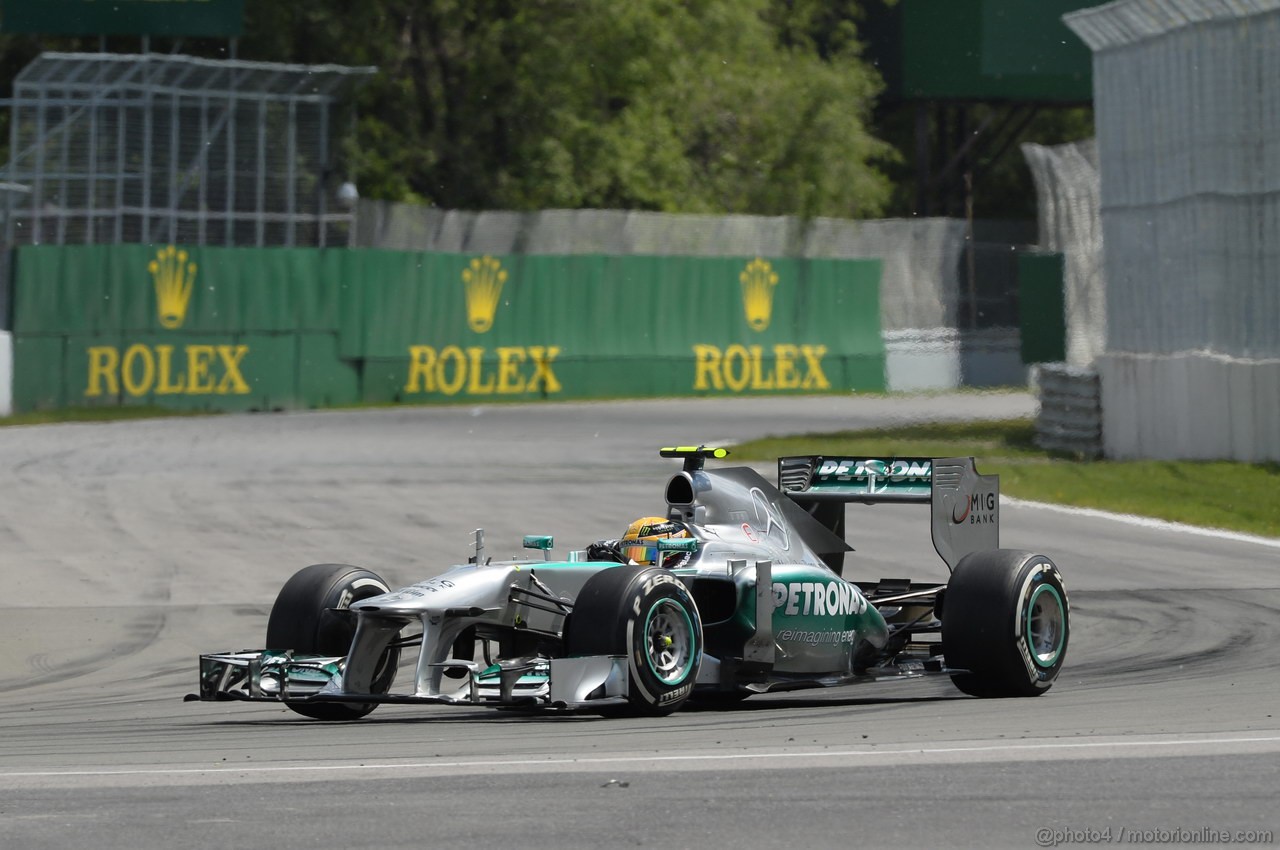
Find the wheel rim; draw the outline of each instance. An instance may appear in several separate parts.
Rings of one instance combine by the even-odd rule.
[[[645,642],[647,663],[654,675],[664,684],[675,685],[683,681],[688,675],[693,663],[694,633],[692,622],[686,610],[673,600],[663,599],[654,604],[650,609],[645,624]]]
[[[1045,668],[1052,667],[1060,657],[1065,637],[1065,608],[1058,590],[1047,584],[1042,584],[1033,592],[1028,604],[1026,615],[1026,632],[1029,649],[1036,664]]]

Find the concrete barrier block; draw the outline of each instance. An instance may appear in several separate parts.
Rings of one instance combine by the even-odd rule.
[[[1181,356],[1186,365],[1185,394],[1176,404],[1185,411],[1191,426],[1189,443],[1175,446],[1176,457],[1200,459],[1223,459],[1232,457],[1231,418],[1228,359],[1199,352]]]
[[[887,389],[891,391],[910,391],[940,389],[949,390],[959,387],[961,378],[959,334],[953,328],[886,330],[883,334],[886,352],[886,375]]]
[[[1254,428],[1256,444],[1256,461],[1269,461],[1280,462],[1280,360],[1259,361],[1250,372],[1252,384]]]
[[[1261,459],[1261,449],[1254,410],[1260,400],[1255,397],[1253,373],[1260,367],[1257,361],[1231,361],[1226,364],[1228,401],[1228,423],[1230,438],[1230,458],[1237,460],[1255,462]]]
[[[1186,410],[1179,407],[1179,399],[1185,398],[1185,363],[1178,361],[1171,362],[1149,355],[1135,357],[1137,363],[1135,380],[1137,384],[1136,414],[1139,424],[1139,456],[1167,458],[1176,456],[1175,443],[1190,441],[1185,437],[1179,438],[1179,431],[1186,432],[1190,425],[1186,418]]]
[[[0,416],[12,415],[13,360],[12,343],[12,335],[6,331],[0,331]]]
[[[1203,352],[1186,352],[1170,355],[1114,353],[1101,356],[1096,364],[1100,380],[1104,451],[1112,459],[1229,459],[1252,462],[1280,459],[1280,360],[1249,361]]]
[[[1125,379],[1124,369],[1121,360],[1113,355],[1102,354],[1096,359],[1094,365],[1099,377],[1099,398],[1102,411],[1102,431],[1103,455],[1109,457],[1118,457],[1123,455],[1123,446],[1128,442],[1121,423],[1126,421],[1121,404],[1122,395],[1120,389]],[[1115,422],[1110,421],[1114,415]]]
[[[1132,355],[1118,354],[1107,354],[1098,358],[1096,365],[1098,371],[1102,412],[1104,454],[1112,459],[1131,459],[1140,456],[1140,441],[1138,431],[1136,378],[1137,374],[1136,358]]]

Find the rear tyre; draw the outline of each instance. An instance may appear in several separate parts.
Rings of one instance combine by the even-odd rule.
[[[941,617],[944,657],[948,667],[965,669],[969,672],[951,674],[954,684],[964,693],[981,697],[1039,696],[1050,688],[1060,672],[1066,653],[1069,635],[1069,600],[1060,574],[1054,562],[1042,555],[1012,550],[995,550],[969,554],[958,563],[946,588],[946,603]]]
[[[654,568],[638,570],[624,566],[605,569],[589,578],[575,602],[564,640],[568,656],[625,655],[628,660],[628,713],[658,716],[669,714],[679,708],[691,695],[703,649],[702,625],[695,603],[685,586],[668,571]]]
[[[355,602],[389,592],[389,586],[376,574],[360,567],[338,564],[318,564],[301,569],[288,580],[278,595],[269,617],[266,641],[267,649],[328,656],[346,656],[354,635],[354,618],[334,614],[333,609],[345,609]],[[286,701],[286,705],[297,713],[318,720],[354,720],[369,714],[377,704],[308,703]],[[399,648],[391,647],[383,654],[371,690],[375,693],[386,693],[390,688],[399,659]]]

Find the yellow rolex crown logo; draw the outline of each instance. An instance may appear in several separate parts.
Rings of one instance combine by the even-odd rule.
[[[491,328],[503,285],[508,275],[496,258],[487,255],[480,258],[474,258],[462,273],[465,290],[468,322],[473,331],[482,334]]]
[[[149,263],[148,268],[153,278],[157,300],[157,309],[161,326],[173,330],[183,325],[197,271],[197,264],[190,262],[186,251],[170,245],[157,251],[156,258]]]
[[[770,262],[757,258],[746,265],[740,276],[743,292],[744,306],[747,322],[754,331],[763,331],[770,323],[773,300],[773,293],[780,277],[772,269]]]

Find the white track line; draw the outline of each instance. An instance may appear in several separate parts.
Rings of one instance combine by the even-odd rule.
[[[1100,510],[1024,500],[1001,494],[1001,503],[1017,507],[1026,507],[1077,516],[1110,520],[1146,528],[1171,532],[1190,534],[1253,544],[1280,549],[1280,539],[1167,521],[1132,515],[1114,513]]]
[[[1280,735],[1269,736],[1184,738],[1131,741],[1098,741],[1008,744],[937,747],[903,747],[822,751],[676,755],[537,758],[488,760],[305,765],[252,766],[205,768],[156,768],[13,772],[0,772],[0,779],[85,777],[274,774],[313,772],[513,767],[532,768],[560,765],[592,767],[679,762],[703,762],[756,760],[763,761],[909,755],[949,755],[971,753],[1014,753],[1080,751],[1107,749],[1116,750],[1169,747],[1214,746],[1226,744],[1280,744]]]

